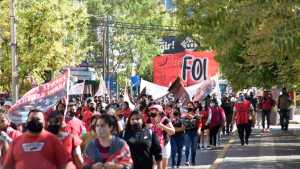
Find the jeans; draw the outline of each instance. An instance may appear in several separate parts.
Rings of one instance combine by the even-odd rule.
[[[179,134],[181,135],[172,136],[171,139],[171,152],[172,166],[180,166],[182,158],[182,151],[184,144],[184,134]],[[176,153],[177,155],[177,162],[176,159]]]
[[[187,130],[185,134],[185,143],[186,151],[185,149],[186,162],[189,162],[190,157],[189,159],[190,151],[191,153],[191,161],[194,166],[195,164],[196,157],[197,143],[198,139],[198,135],[196,130]]]
[[[265,128],[265,117],[267,121],[267,127],[269,130],[270,124],[270,117],[271,111],[267,110],[262,110],[262,127]]]
[[[286,130],[288,129],[289,121],[289,110],[287,109],[280,109],[279,114],[280,112],[280,124],[283,131],[285,129]]]
[[[252,123],[250,122],[246,124],[241,124],[237,125],[239,137],[242,145],[244,145],[245,141],[247,145],[248,144],[248,140],[250,136],[251,132],[251,125]]]
[[[216,146],[217,144],[217,137],[219,130],[221,126],[219,125],[211,128],[210,129],[210,134],[209,132],[210,136],[210,145]]]

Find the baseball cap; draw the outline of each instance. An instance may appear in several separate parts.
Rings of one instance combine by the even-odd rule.
[[[156,104],[151,106],[150,105],[149,110],[154,109],[158,110],[159,112],[163,112],[164,114],[164,111],[161,105]]]

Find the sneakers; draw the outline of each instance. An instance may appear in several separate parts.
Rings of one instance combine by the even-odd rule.
[[[186,166],[190,166],[190,162],[185,162],[184,166],[185,165]]]

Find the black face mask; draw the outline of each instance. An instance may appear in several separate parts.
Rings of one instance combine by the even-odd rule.
[[[49,125],[47,130],[53,134],[56,135],[58,134],[60,129],[60,125],[54,124],[56,125]]]
[[[71,117],[73,117],[77,114],[75,112],[71,111],[69,111],[69,116]]]
[[[43,129],[43,124],[37,119],[32,119],[32,120],[27,122],[26,125],[26,129],[33,133],[40,133]]]
[[[138,123],[134,123],[132,126],[132,130],[136,131],[140,131],[142,128],[142,126]]]
[[[174,116],[179,116],[181,114],[178,112],[174,112]]]
[[[188,108],[188,112],[193,112],[195,110],[192,108]]]
[[[95,110],[95,108],[93,107],[91,107],[89,108],[91,112],[94,112]]]

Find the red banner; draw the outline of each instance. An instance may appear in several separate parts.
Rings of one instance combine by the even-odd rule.
[[[40,86],[34,88],[29,91],[20,99],[13,105],[9,111],[9,115],[11,119],[15,124],[19,124],[25,122],[27,118],[27,115],[30,109],[38,109],[42,111],[46,111],[51,107],[55,106],[59,100],[67,96],[67,91],[69,75],[69,70],[66,71],[66,72],[54,80]]]
[[[176,80],[177,77],[181,77],[185,86],[190,86],[198,83],[204,80],[207,80],[216,75],[219,71],[219,67],[218,63],[214,60],[214,52],[210,51],[194,51],[186,51],[173,54],[165,54],[154,58],[153,63],[154,63],[153,76],[154,83],[164,86],[169,86],[172,82]]]

